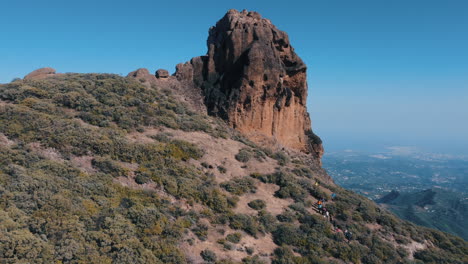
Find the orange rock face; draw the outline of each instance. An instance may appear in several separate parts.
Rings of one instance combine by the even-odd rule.
[[[268,20],[263,18],[256,12],[230,10],[209,32],[207,55],[195,58],[188,63],[178,66],[176,76],[190,80],[200,87],[204,94],[206,106],[209,114],[218,116],[228,121],[231,126],[240,131],[255,142],[276,142],[288,147],[312,154],[320,158],[323,153],[323,149],[320,138],[312,132],[310,119],[306,107],[307,90],[306,75],[306,66],[294,51],[285,32],[279,30]]]

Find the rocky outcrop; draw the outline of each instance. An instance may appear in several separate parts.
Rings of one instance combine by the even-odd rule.
[[[169,77],[169,72],[167,70],[163,69],[158,69],[155,74],[156,78],[161,79],[161,78],[164,79]]]
[[[151,79],[151,75],[152,76],[148,70],[149,69],[144,68],[140,68],[136,70],[131,72],[126,76],[128,77],[132,77],[134,78],[146,80],[147,79]]]
[[[268,19],[264,19],[256,12],[230,10],[216,25],[209,30],[207,55],[194,58],[189,62],[177,65],[175,75],[178,80],[192,83],[197,87],[201,87],[208,113],[226,119],[232,127],[238,130],[255,142],[276,142],[287,147],[310,153],[319,158],[323,155],[323,149],[320,138],[312,132],[310,119],[306,107],[307,90],[306,75],[306,65],[296,54],[289,41],[288,35],[274,26]]]
[[[167,70],[158,69],[154,74],[150,74],[147,68],[141,68],[131,72],[126,76],[129,78],[134,78],[142,84],[148,87],[156,87],[162,90],[166,89],[171,91],[172,95],[176,97],[179,100],[186,103],[190,110],[203,114],[207,113],[200,88],[188,82],[178,80],[176,76],[170,76]]]
[[[56,74],[56,70],[52,68],[48,67],[44,67],[46,68],[41,68],[33,71],[24,77],[25,80],[35,80],[44,79],[48,77],[52,76]]]

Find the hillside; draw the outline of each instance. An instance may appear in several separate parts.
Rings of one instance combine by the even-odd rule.
[[[403,219],[428,227],[434,228],[460,236],[468,241],[468,235],[467,230],[468,226],[467,222],[468,216],[468,203],[466,199],[462,194],[438,188],[434,188],[423,191],[410,193],[401,193],[393,191],[375,202],[380,203]]]
[[[0,263],[338,263],[468,263],[468,244],[461,238],[403,221],[366,198],[336,185],[321,167],[322,142],[312,131],[306,107],[305,67],[296,56],[284,32],[279,31],[256,13],[231,11],[210,31],[209,54],[179,66],[174,77],[160,70],[156,76],[141,68],[125,77],[112,74],[59,74],[49,68],[0,86]],[[244,40],[230,47],[228,33]],[[322,200],[330,216],[320,214],[318,200]],[[250,68],[264,60],[263,71]],[[252,49],[259,43],[271,43],[264,49]],[[221,64],[233,66],[224,74]],[[273,80],[279,85],[269,88],[269,80]],[[234,63],[220,58],[237,58]],[[254,28],[263,25],[261,32]]]

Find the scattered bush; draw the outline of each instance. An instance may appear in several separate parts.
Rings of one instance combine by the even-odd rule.
[[[99,157],[93,159],[92,162],[93,167],[105,173],[110,174],[114,177],[127,176],[129,171],[121,166],[116,162],[108,157]]]
[[[252,247],[246,247],[245,249],[247,254],[250,255],[252,255],[254,252],[254,248]]]
[[[281,166],[285,166],[288,162],[289,164],[289,157],[285,154],[282,152],[277,152],[272,155],[273,160],[274,159],[277,160],[279,165]]]
[[[246,149],[244,148],[240,150],[239,153],[235,155],[236,160],[237,160],[244,163],[248,162],[252,156],[252,155],[249,149]]]
[[[229,234],[226,236],[226,240],[232,243],[236,243],[235,244],[239,243],[242,237],[243,236],[239,233],[237,232],[235,233]]]
[[[212,263],[216,262],[217,258],[215,253],[212,251],[208,249],[204,249],[206,250],[201,251],[200,255],[203,259],[204,260],[210,263]]]
[[[185,161],[191,158],[194,159],[198,159],[202,157],[204,153],[195,145],[191,143],[181,140],[174,140],[172,141],[166,145],[165,149],[166,155]]]
[[[147,183],[151,180],[150,177],[146,174],[139,174],[135,176],[135,182],[139,184],[143,184]]]
[[[233,229],[239,230],[239,229],[244,231],[250,235],[254,236],[255,237],[258,231],[258,225],[256,220],[250,216],[248,215],[241,214],[237,214],[230,217],[230,221],[229,226]]]
[[[276,227],[276,218],[272,215],[269,213],[265,211],[260,211],[258,216],[259,218],[258,220],[262,228],[263,232],[269,232],[273,231]]]
[[[236,195],[241,195],[248,192],[255,193],[256,190],[255,181],[248,177],[243,177],[245,178],[236,178],[231,180],[227,182],[221,183],[220,186],[229,192],[230,192]]]
[[[257,199],[255,200],[254,200],[248,203],[248,206],[255,210],[261,210],[265,208],[266,207],[266,203],[263,200]]]
[[[208,226],[202,223],[198,223],[192,230],[192,231],[201,241],[205,241],[207,239],[208,235]]]
[[[217,167],[219,172],[223,174],[224,174],[228,171],[227,170],[226,168],[222,166],[219,166]]]

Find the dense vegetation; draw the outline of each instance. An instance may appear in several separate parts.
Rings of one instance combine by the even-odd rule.
[[[320,181],[303,161],[294,160],[282,152],[274,153],[249,144],[234,157],[244,164],[254,159],[261,161],[268,155],[279,162],[275,173],[265,174],[261,172],[218,184],[211,174],[198,167],[187,161],[203,158],[204,151],[197,146],[182,140],[176,140],[165,134],[154,135],[152,143],[133,141],[128,138],[129,133],[143,132],[150,127],[165,127],[187,131],[202,131],[216,137],[231,137],[230,131],[207,116],[195,114],[179,103],[166,91],[142,85],[134,80],[113,75],[83,74],[67,74],[40,81],[17,81],[0,86],[0,136],[6,136],[0,145],[0,263],[188,263],[179,246],[189,232],[194,233],[200,241],[207,239],[208,227],[204,220],[225,229],[236,230],[217,243],[224,245],[224,250],[232,250],[243,236],[257,237],[264,234],[272,234],[273,240],[278,246],[271,257],[274,263],[340,263],[337,259],[358,263],[467,263],[467,244],[461,239],[436,231],[422,228],[400,220],[368,200],[347,190]],[[265,209],[269,201],[253,200],[248,205],[256,210],[256,214],[237,214],[233,210],[240,196],[256,192],[256,185],[260,182],[277,185],[276,197],[295,201],[282,213],[275,217]],[[315,211],[314,201],[321,198],[330,199],[330,190],[338,196],[326,206],[335,219],[329,222]],[[415,261],[408,260],[408,252],[404,248],[411,240],[431,243],[434,247],[415,253]],[[233,263],[209,249],[201,251],[201,258],[210,263]],[[244,263],[262,263],[254,249],[248,247]],[[134,178],[137,188],[128,188],[119,183],[119,178]],[[334,232],[335,227],[352,231],[354,236],[348,239],[341,232]],[[183,204],[200,204],[201,210],[181,208]],[[76,162],[77,158],[89,157],[90,163]],[[382,227],[379,231],[371,230],[368,225],[377,225]],[[218,171],[226,173],[226,168],[218,167]],[[398,242],[391,243],[391,237]],[[152,184],[155,188],[145,188]],[[181,203],[171,202],[171,198]]]

